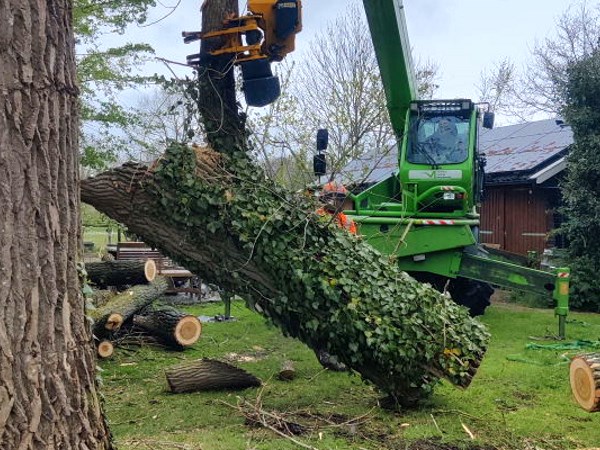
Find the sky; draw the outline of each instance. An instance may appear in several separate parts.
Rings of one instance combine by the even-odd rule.
[[[440,76],[437,98],[471,98],[477,101],[477,88],[481,72],[508,56],[520,70],[526,62],[536,41],[540,41],[553,32],[557,17],[568,7],[572,0],[404,0],[409,37],[415,59],[430,60],[439,66]],[[149,22],[158,21],[156,24],[142,28],[132,26],[125,37],[129,41],[147,42],[154,46],[158,57],[185,63],[185,55],[198,52],[198,43],[184,44],[181,38],[181,31],[195,31],[200,29],[200,6],[203,0],[160,0],[160,5],[151,12]],[[297,50],[293,57],[302,59],[302,54],[311,44],[316,34],[342,14],[349,4],[358,0],[303,0],[303,30],[297,37]],[[162,64],[158,63],[150,66],[145,70],[167,74],[169,70]],[[190,72],[187,68],[171,66],[172,70],[181,75]],[[178,6],[173,10],[166,8],[174,5]],[[245,2],[239,2],[243,10]],[[593,5],[595,0],[587,1]]]

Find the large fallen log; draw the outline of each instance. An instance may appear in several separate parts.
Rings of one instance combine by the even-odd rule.
[[[310,198],[292,193],[265,178],[263,171],[250,160],[243,115],[238,113],[230,57],[212,57],[206,52],[214,43],[202,41],[199,83],[186,88],[199,103],[207,140],[216,151],[173,144],[153,166],[130,163],[82,182],[82,199],[119,222],[170,257],[202,278],[244,298],[249,306],[267,317],[286,334],[298,338],[315,350],[325,350],[399,401],[409,402],[431,391],[435,383],[442,377],[461,387],[469,385],[485,352],[488,336],[484,327],[450,299],[409,277],[387,258],[367,244],[337,228],[328,220],[313,213],[317,206]],[[224,13],[236,12],[237,2],[233,0],[217,0],[204,3],[203,32],[221,26]]]
[[[370,246],[312,213],[314,206],[310,200],[291,194],[254,173],[239,175],[252,164],[242,159],[224,158],[208,150],[194,152],[189,146],[171,146],[154,169],[135,164],[128,164],[82,182],[82,199],[111,217],[126,224],[130,230],[203,278],[242,296],[251,307],[268,317],[287,334],[300,339],[314,349],[324,348],[384,390],[398,396],[407,396],[422,389],[427,391],[440,376],[462,386],[469,384],[485,351],[487,335],[482,325],[446,297],[412,279]]]
[[[579,355],[573,358],[570,364],[570,383],[573,395],[580,406],[588,412],[600,412],[600,353],[589,353],[587,354]]]

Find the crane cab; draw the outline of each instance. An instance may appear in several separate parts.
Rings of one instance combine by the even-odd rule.
[[[480,167],[477,150],[477,131],[478,109],[471,100],[458,100],[428,101],[412,101],[407,114],[404,133],[399,154],[399,182],[401,187],[403,207],[415,217],[467,217],[476,213],[474,208],[479,200],[481,188],[477,186],[478,174]]]

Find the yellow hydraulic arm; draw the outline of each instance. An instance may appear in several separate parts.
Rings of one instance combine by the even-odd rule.
[[[274,101],[280,95],[280,87],[278,78],[271,73],[270,62],[275,61],[281,61],[284,57],[295,49],[295,35],[302,30],[302,0],[248,0],[248,14],[239,17],[235,16],[225,18],[222,29],[208,33],[192,32],[183,32],[184,42],[188,43],[200,39],[224,38],[224,44],[218,49],[211,52],[212,56],[227,55],[234,55],[236,64],[241,67],[244,83],[243,88],[247,103],[252,106],[263,106]],[[198,55],[192,55],[188,57],[188,64],[196,64]]]

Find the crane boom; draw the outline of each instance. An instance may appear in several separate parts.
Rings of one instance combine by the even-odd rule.
[[[379,66],[387,101],[387,107],[393,128],[398,138],[403,134],[406,115],[410,102],[417,99],[416,81],[402,0],[363,0],[365,10]]]

